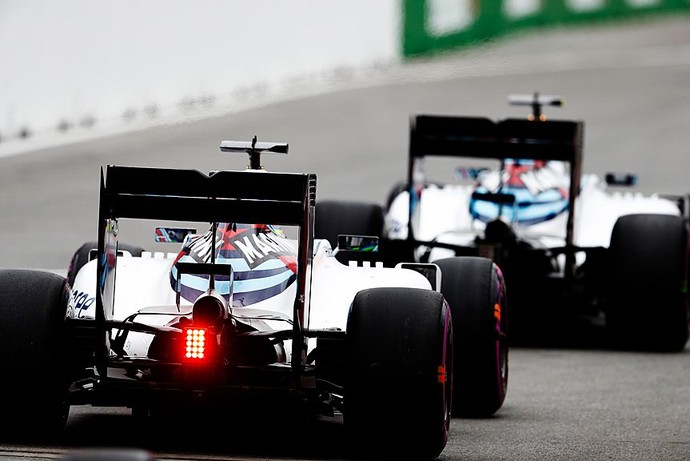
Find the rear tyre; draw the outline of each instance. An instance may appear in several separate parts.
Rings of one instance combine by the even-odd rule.
[[[347,352],[347,369],[343,418],[346,430],[369,451],[373,448],[374,454],[393,453],[395,457],[409,459],[433,459],[439,455],[447,443],[451,417],[453,364],[453,337],[451,313],[441,294],[435,291],[407,288],[374,288],[361,291],[355,296],[348,319],[346,340]]]
[[[394,184],[389,191],[385,203],[385,210],[388,211],[395,200],[401,193],[409,191],[409,186],[407,180],[401,180]],[[440,188],[444,187],[444,183],[436,181],[425,181],[423,187],[426,188],[432,185]]]
[[[316,203],[314,234],[315,238],[326,239],[330,242],[332,248],[336,249],[338,234],[364,235],[380,237],[383,230],[384,216],[382,207],[378,204],[343,201],[336,201],[331,200]]]
[[[71,287],[73,286],[76,278],[76,275],[79,271],[89,260],[90,251],[98,248],[98,241],[91,241],[85,243],[76,250],[70,262],[67,273],[67,280]],[[118,243],[118,249],[129,252],[134,256],[140,256],[145,250],[138,246],[122,243]]]
[[[608,310],[606,320],[615,341],[622,347],[645,350],[673,352],[683,350],[688,340],[688,301],[687,297],[688,229],[682,217],[668,215],[638,214],[619,217],[613,229],[610,246],[611,280]]]
[[[403,192],[407,191],[409,189],[407,180],[403,180],[398,182],[390,189],[385,202],[385,211],[389,210],[392,204],[397,197],[399,195]]]
[[[69,413],[69,405],[67,399],[67,364],[64,358],[69,351],[65,351],[62,344],[68,297],[68,292],[65,278],[55,274],[41,271],[0,269],[0,314],[2,318],[0,325],[0,367],[3,371],[3,378],[0,382],[0,405],[6,425],[2,433],[14,439],[41,440],[59,435],[64,427]]]
[[[489,259],[477,257],[452,257],[434,261],[441,269],[441,290],[452,311],[455,343],[454,366],[456,378],[454,382],[453,415],[468,417],[487,417],[499,410],[505,399],[508,383],[509,361],[508,318],[506,287],[501,270]]]

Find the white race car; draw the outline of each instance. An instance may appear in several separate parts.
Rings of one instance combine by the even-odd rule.
[[[34,436],[58,432],[65,424],[70,405],[124,406],[143,418],[155,411],[178,413],[197,408],[220,410],[221,418],[242,418],[239,408],[252,412],[292,408],[322,416],[342,415],[345,426],[366,447],[428,459],[438,456],[446,446],[453,407],[470,401],[493,413],[504,400],[507,381],[496,383],[493,396],[462,394],[457,390],[472,389],[483,376],[453,372],[454,355],[463,355],[453,341],[452,317],[456,309],[499,314],[505,303],[501,275],[489,259],[457,258],[454,268],[441,271],[436,264],[411,262],[387,268],[376,262],[375,241],[362,248],[365,237],[347,236],[348,246],[333,250],[328,241],[313,238],[316,189],[316,175],[266,172],[260,165],[261,152],[287,152],[287,144],[261,143],[224,141],[221,150],[250,153],[250,167],[245,171],[217,171],[206,174],[193,170],[108,166],[101,171],[98,241],[77,250],[66,278],[44,271],[0,270],[0,303],[4,312],[0,345],[0,365],[12,378],[2,379],[0,401],[15,433]],[[161,222],[154,232],[158,242],[182,243],[173,252],[153,252],[118,243],[132,222]],[[469,299],[452,311],[439,289],[442,277],[452,277]],[[479,267],[486,282],[477,286],[472,277],[458,277]],[[202,232],[178,223],[200,225]],[[493,333],[477,323],[477,330]]]
[[[606,338],[616,347],[672,351],[683,350],[688,339],[688,301],[687,297],[688,237],[687,198],[622,192],[620,186],[633,186],[636,176],[607,174],[605,178],[581,173],[584,122],[546,119],[541,112],[542,105],[561,105],[562,97],[536,95],[511,97],[512,103],[532,105],[534,112],[528,119],[493,120],[477,117],[419,115],[411,119],[408,180],[394,187],[385,206],[382,247],[391,262],[401,258],[433,263],[450,256],[482,255],[496,262],[505,275],[511,302],[511,337],[529,341],[530,335],[543,334],[553,339],[563,335],[569,322],[586,318],[591,324],[605,326]],[[455,162],[455,180],[434,183],[427,173],[430,160]]]

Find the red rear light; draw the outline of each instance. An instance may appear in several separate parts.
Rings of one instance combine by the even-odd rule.
[[[205,328],[184,328],[184,342],[183,358],[188,361],[203,361],[209,357],[209,353],[210,339],[209,330]]]

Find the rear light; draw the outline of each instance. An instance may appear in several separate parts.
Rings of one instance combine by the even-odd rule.
[[[184,333],[184,345],[183,358],[188,361],[194,361],[199,362],[208,359],[211,345],[210,331],[205,328],[185,328]]]

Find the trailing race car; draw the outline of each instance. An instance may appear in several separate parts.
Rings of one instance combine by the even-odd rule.
[[[249,153],[251,163],[247,171],[216,171],[207,175],[195,170],[110,166],[102,168],[97,245],[86,244],[75,253],[67,279],[48,272],[0,269],[0,302],[4,316],[0,334],[0,367],[16,379],[3,379],[0,401],[15,433],[34,436],[60,432],[72,404],[130,407],[136,416],[204,409],[227,421],[244,417],[242,411],[292,411],[320,416],[342,416],[345,428],[366,447],[428,459],[438,456],[446,446],[453,409],[468,408],[484,413],[497,411],[505,396],[505,379],[474,395],[485,376],[454,371],[455,357],[467,353],[453,341],[452,316],[464,310],[477,328],[477,342],[489,342],[496,335],[472,316],[489,311],[498,319],[506,303],[501,274],[487,258],[455,258],[451,266],[411,262],[389,267],[365,260],[371,247],[355,248],[361,237],[349,237],[350,248],[333,251],[328,241],[313,238],[316,189],[315,174],[268,173],[259,165],[261,152],[287,152],[287,144],[250,142],[223,141],[221,151]],[[156,241],[182,244],[175,252],[153,252],[117,243],[130,223],[156,222]],[[450,307],[439,288],[442,279],[451,278],[467,299]],[[488,363],[472,363],[474,369],[491,368],[497,359],[484,356]],[[191,223],[209,227],[207,232],[188,227]],[[507,378],[507,360],[502,371]]]
[[[687,270],[688,266],[688,197],[623,193],[606,186],[634,186],[636,176],[609,174],[603,179],[591,174],[582,174],[583,121],[547,120],[541,112],[542,105],[561,105],[561,97],[535,95],[511,97],[512,103],[532,105],[534,113],[527,119],[506,119],[498,121],[477,117],[418,115],[411,119],[408,179],[393,188],[385,206],[381,250],[389,265],[400,259],[437,263],[444,270],[444,257],[481,255],[492,260],[503,270],[510,295],[510,327],[512,340],[529,342],[536,333],[550,340],[563,336],[570,326],[584,320],[604,332],[605,342],[616,347],[679,352],[688,340]],[[455,181],[436,182],[427,176],[425,160],[462,158],[473,163],[456,166]],[[337,229],[324,226],[316,232],[335,233]],[[378,224],[371,224],[369,232],[376,233]],[[324,204],[326,209],[344,205]],[[461,335],[456,319],[455,335]]]

